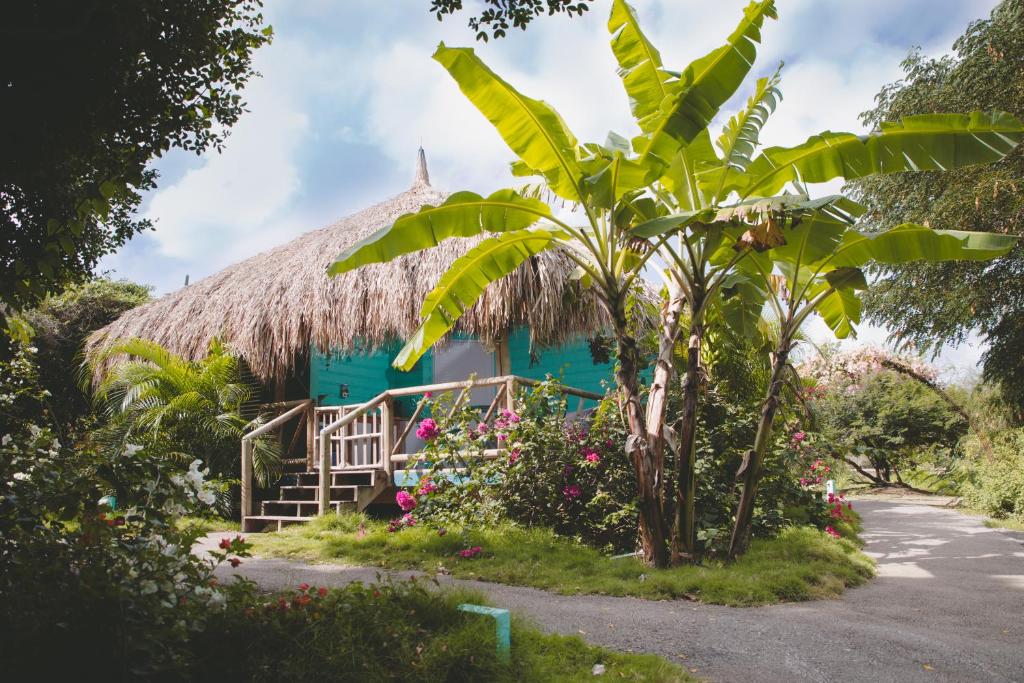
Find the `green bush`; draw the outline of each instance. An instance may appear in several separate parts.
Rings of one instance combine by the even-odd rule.
[[[963,460],[961,493],[965,507],[978,510],[995,518],[1016,520],[1024,523],[1024,427],[1000,432],[992,438],[991,452],[983,448],[977,437],[971,437],[966,440],[967,457]]]

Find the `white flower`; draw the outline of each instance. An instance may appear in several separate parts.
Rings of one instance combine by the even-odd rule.
[[[13,479],[20,481],[25,481],[30,479],[30,474],[23,472],[17,472],[13,474]]]
[[[129,444],[125,448],[125,455],[130,457],[135,455],[144,449],[141,445]]]
[[[198,492],[198,499],[203,503],[209,506],[213,505],[216,499],[213,493],[207,489],[204,489]]]
[[[12,439],[12,438],[9,434],[5,434],[0,440],[0,444],[5,447],[11,443]]]

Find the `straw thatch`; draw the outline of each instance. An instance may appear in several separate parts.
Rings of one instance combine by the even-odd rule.
[[[313,345],[323,351],[373,348],[411,335],[419,324],[419,306],[447,267],[480,239],[451,239],[431,250],[401,257],[387,264],[374,264],[333,278],[326,275],[327,266],[345,248],[425,204],[438,204],[447,196],[431,187],[421,149],[415,182],[408,191],[319,230],[312,231],[278,247],[245,260],[150,303],[132,310],[91,336],[86,347],[90,354],[120,338],[139,337],[157,342],[174,353],[193,360],[205,356],[210,341],[217,336],[245,360],[254,375],[266,382],[279,381],[294,373]],[[528,325],[538,346],[549,346],[604,329],[607,317],[594,297],[569,281],[573,266],[567,257],[551,251],[532,259],[511,275],[491,285],[477,304],[461,318],[458,328],[492,344],[514,326]]]

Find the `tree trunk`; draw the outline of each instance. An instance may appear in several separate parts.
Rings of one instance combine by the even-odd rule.
[[[647,446],[647,432],[645,416],[640,398],[639,373],[641,359],[637,341],[629,334],[624,309],[620,306],[612,313],[618,349],[617,354],[618,366],[616,372],[616,380],[625,410],[629,433],[626,445],[626,453],[633,465],[637,480],[639,512],[639,533],[645,563],[657,567],[668,566],[667,534],[658,495],[658,485],[660,477],[653,454]]]
[[[747,452],[737,474],[737,479],[742,479],[742,484],[733,533],[730,541],[729,556],[733,560],[745,549],[748,539],[763,457],[771,443],[774,420],[784,382],[784,374],[789,352],[789,343],[783,340],[773,357],[771,378],[762,407],[760,419],[753,449]]]
[[[696,454],[697,411],[701,376],[700,356],[704,330],[702,323],[691,321],[688,344],[686,372],[683,381],[683,398],[677,463],[675,512],[672,533],[672,561],[694,559],[696,547],[695,521],[696,515],[696,476],[695,472]]]
[[[661,314],[661,324],[659,338],[659,352],[648,397],[646,416],[647,436],[647,446],[653,456],[658,477],[658,495],[663,517],[667,516],[667,508],[665,504],[664,461],[666,442],[664,430],[669,385],[674,374],[674,351],[679,335],[679,320],[685,305],[685,298],[671,295]]]

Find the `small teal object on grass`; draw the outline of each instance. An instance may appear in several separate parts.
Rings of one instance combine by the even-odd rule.
[[[106,495],[98,500],[98,506],[106,506],[112,510],[117,510],[117,500],[116,496],[110,495]]]
[[[495,608],[484,606],[465,603],[458,606],[458,610],[492,617],[495,621],[496,625],[497,647],[497,653],[502,660],[508,661],[510,654],[510,615],[507,609]]]

